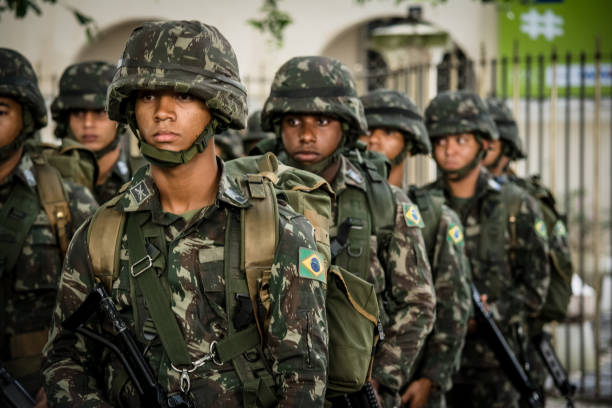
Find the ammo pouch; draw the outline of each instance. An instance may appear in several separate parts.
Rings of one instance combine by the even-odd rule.
[[[329,360],[327,390],[327,397],[331,398],[346,393],[358,392],[370,378],[375,348],[379,338],[383,337],[378,328],[378,320],[379,310],[375,291],[373,285],[340,267],[333,265],[329,269],[326,305],[329,334]]]

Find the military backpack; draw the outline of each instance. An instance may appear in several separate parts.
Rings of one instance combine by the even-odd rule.
[[[330,199],[331,191],[328,184],[318,176],[280,164],[273,154],[243,158],[224,163],[228,172],[237,176],[241,186],[250,198],[250,208],[230,216],[225,254],[226,283],[234,296],[226,296],[227,316],[234,316],[228,336],[216,343],[216,356],[221,361],[232,361],[242,381],[245,392],[245,405],[271,406],[275,404],[274,381],[260,358],[257,363],[243,358],[249,350],[261,348],[266,342],[265,334],[269,325],[270,298],[267,286],[278,240],[278,216],[277,197],[283,198],[295,211],[304,215],[313,226],[318,250],[324,258],[321,273],[330,263],[329,235]],[[329,333],[328,395],[358,391],[369,378],[373,352],[377,339],[378,306],[372,285],[336,266],[329,267],[326,305]],[[109,290],[118,273],[119,253],[119,242],[124,230],[128,232],[128,240],[144,241],[137,236],[139,228],[130,228],[131,218],[111,207],[121,198],[121,194],[104,205],[94,216],[88,230],[88,246],[95,274]],[[155,312],[152,306],[150,311],[154,322],[163,321],[163,324],[155,324],[170,361],[189,364],[185,343],[170,309]],[[130,246],[130,263],[133,268],[139,259],[146,259],[145,245],[136,245],[143,248],[140,254],[133,254]],[[153,282],[142,292],[149,297],[154,293],[165,296],[152,286],[161,286]],[[182,343],[181,350],[176,351],[175,343]],[[243,321],[255,320],[245,328]],[[113,253],[115,258],[107,257],[107,253]],[[248,312],[248,316],[235,310]],[[155,300],[147,300],[150,306]],[[242,294],[248,294],[248,301]]]

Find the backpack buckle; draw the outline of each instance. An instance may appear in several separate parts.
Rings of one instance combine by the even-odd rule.
[[[130,271],[131,275],[135,278],[136,277],[150,268],[151,268],[152,264],[152,258],[148,255],[146,255],[146,256],[136,262],[130,267]],[[144,266],[140,267],[142,263]]]

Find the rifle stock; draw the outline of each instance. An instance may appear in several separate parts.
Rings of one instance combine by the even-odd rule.
[[[556,387],[564,398],[566,399],[568,408],[574,407],[572,399],[576,389],[575,385],[570,382],[566,371],[562,365],[551,343],[551,337],[549,333],[543,332],[542,333],[534,337],[532,341],[551,376]]]
[[[511,383],[520,394],[522,399],[532,408],[543,408],[543,399],[517,359],[502,333],[488,311],[485,308],[480,298],[480,293],[473,283],[472,285],[472,296],[479,333],[484,337]]]
[[[17,380],[15,380],[5,368],[0,363],[0,403],[4,406],[11,408],[25,408],[34,407],[35,403],[34,399],[30,395]]]

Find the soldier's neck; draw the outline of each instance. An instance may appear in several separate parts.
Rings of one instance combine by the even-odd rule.
[[[98,164],[99,170],[98,178],[96,184],[99,185],[104,183],[107,179],[113,167],[117,161],[119,157],[120,153],[120,146],[118,145],[115,149],[109,152],[97,160]]]
[[[207,147],[204,152],[197,154],[190,162],[173,167],[159,167],[151,164],[152,175],[160,194],[160,201],[163,210],[174,214],[180,214],[212,205],[215,201],[218,189],[220,172],[214,151],[212,142]]]
[[[15,168],[19,163],[23,153],[23,145],[18,150],[13,153],[8,159],[0,163],[0,183],[3,183],[8,176],[12,173]]]
[[[473,169],[463,178],[459,180],[447,180],[448,187],[453,197],[460,198],[470,198],[475,196],[478,179],[481,169],[481,165],[479,165]]]
[[[402,187],[403,183],[403,173],[404,161],[400,164],[392,167],[390,172],[389,175],[388,180],[389,184],[396,186],[400,188]]]

